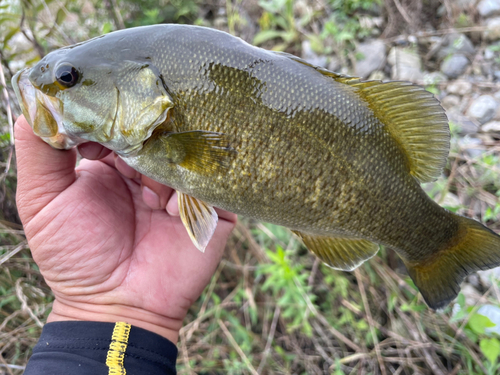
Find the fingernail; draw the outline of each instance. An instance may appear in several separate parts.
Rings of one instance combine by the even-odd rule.
[[[166,206],[166,210],[169,215],[174,216],[180,216],[178,204],[177,192],[175,191],[170,198]]]
[[[152,190],[146,186],[144,186],[142,192],[143,199],[146,204],[147,205],[152,209],[159,209],[161,208],[160,203],[160,199],[158,195]]]

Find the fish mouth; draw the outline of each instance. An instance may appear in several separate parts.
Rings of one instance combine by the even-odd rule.
[[[32,128],[33,132],[54,148],[61,149],[70,149],[82,142],[67,134],[63,125],[62,112],[63,108],[61,101],[57,98],[45,94],[33,86],[29,78],[30,69],[24,69],[15,74],[11,81],[17,98],[26,119]]]

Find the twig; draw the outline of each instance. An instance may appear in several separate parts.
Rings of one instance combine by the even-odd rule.
[[[179,336],[180,340],[182,356],[183,361],[186,367],[190,374],[192,374],[193,373],[189,360],[188,352],[186,344],[186,338],[183,332],[180,332]]]
[[[64,39],[67,44],[74,44],[75,42],[74,40],[67,35],[57,23],[57,19],[52,13],[45,0],[42,0],[42,2],[46,11],[51,17],[53,20],[53,26],[60,34]]]
[[[376,335],[372,317],[365,290],[363,282],[360,273],[359,268],[354,271],[357,280],[361,295],[365,311],[370,328],[370,330],[377,358],[382,375],[386,375],[387,373],[380,351],[378,344],[378,339]]]
[[[10,168],[14,147],[14,128],[12,118],[12,113],[9,96],[8,92],[4,73],[2,64],[0,62],[0,83],[2,86],[2,91],[6,104],[7,118],[9,126],[9,133],[10,131],[9,138],[10,148],[4,172],[0,177],[0,184],[7,175]]]
[[[7,371],[9,375],[13,375],[12,369],[11,365],[7,364],[4,358],[3,359],[3,355],[0,355],[0,362],[2,362],[1,366],[5,368],[6,368]]]
[[[22,278],[18,278],[20,279],[17,279],[15,287],[16,287],[16,294],[18,298],[21,303],[21,309],[22,311],[26,311],[34,321],[38,327],[43,328],[44,325],[39,319],[29,306],[27,300],[28,302],[28,300],[27,296],[23,293],[22,286],[21,284],[24,279]]]
[[[339,360],[340,365],[341,364],[345,364],[362,359],[371,357],[369,353],[356,353],[351,355],[350,355]],[[333,369],[331,365],[330,370],[334,370]]]
[[[266,254],[255,240],[252,235],[249,229],[239,220],[238,221],[235,229],[242,235],[244,239],[248,241],[249,250],[252,252],[257,259],[259,263],[265,263],[267,260],[267,256]]]
[[[199,317],[203,316],[206,310],[209,301],[212,294],[217,281],[224,266],[224,265],[220,264],[219,265],[212,279],[211,283],[207,292],[205,295],[206,296],[201,308],[198,314]],[[186,335],[186,339],[189,340],[193,334],[198,328],[201,321],[202,320],[196,319],[193,323],[192,328],[188,331]]]
[[[218,319],[218,323],[224,333],[234,348],[248,367],[248,370],[254,375],[258,375],[258,373],[252,365],[251,363],[241,348],[237,343],[225,325],[222,321],[223,320]]]
[[[313,266],[308,279],[308,285],[309,287],[313,285],[316,274],[320,263],[321,262],[319,258],[315,258],[315,260],[313,264]]]
[[[257,370],[257,373],[261,373],[267,361],[267,360],[272,342],[274,338],[275,333],[278,320],[280,313],[280,308],[277,304],[274,313],[269,334],[263,354],[263,357],[261,361]]]
[[[12,369],[21,370],[25,370],[26,366],[15,365],[11,364],[0,364],[0,367],[8,368]]]
[[[108,6],[108,10],[109,10],[117,28],[120,29],[125,29],[125,27],[123,19],[119,11],[119,9],[116,0],[110,0],[107,2]]]
[[[450,34],[456,33],[475,32],[479,32],[487,30],[489,28],[486,26],[470,26],[472,27],[457,28],[453,28],[433,31],[425,32],[418,32],[407,36],[412,36],[417,38],[421,38],[435,36]],[[382,40],[386,43],[391,43],[397,40],[400,40],[401,36],[389,38]]]
[[[327,321],[325,317],[318,312],[316,315],[316,317],[334,336],[339,340],[357,352],[363,352],[363,350],[357,345],[340,332],[331,326],[331,324]]]
[[[12,257],[27,247],[27,242],[25,241],[24,241],[17,246],[17,247],[7,254],[0,258],[0,265],[1,265],[7,261]]]
[[[270,238],[275,242],[276,242],[284,249],[286,249],[286,244],[277,238],[266,226],[261,223],[259,223],[258,222],[257,227],[263,232]]]
[[[29,36],[23,26],[25,18],[25,13],[23,8],[23,10],[19,27],[21,32],[25,37],[28,41],[32,43],[40,58],[43,58],[45,54],[44,48],[41,45],[36,38],[36,37],[28,23],[28,27],[31,33],[31,37]]]
[[[335,364],[335,363],[329,356],[326,352],[321,346],[319,342],[316,337],[312,336],[312,340],[316,350],[321,356],[328,364],[330,366],[336,365]]]
[[[399,12],[405,20],[410,26],[413,26],[413,22],[407,13],[405,9],[404,9],[399,1],[400,0],[393,0],[394,3]]]

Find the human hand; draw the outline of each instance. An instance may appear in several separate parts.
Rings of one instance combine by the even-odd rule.
[[[176,196],[172,196],[172,189],[141,176],[98,144],[85,144],[80,146],[80,153],[89,160],[82,160],[76,169],[76,150],[63,151],[52,148],[35,135],[25,119],[21,116],[16,123],[15,131],[18,174],[17,206],[34,259],[56,299],[47,321],[78,320],[115,322],[123,321],[157,333],[176,343],[181,326],[188,309],[207,285],[221,258],[227,238],[236,223],[236,215],[220,210],[218,226],[204,254],[198,251],[192,243],[179,217]]]

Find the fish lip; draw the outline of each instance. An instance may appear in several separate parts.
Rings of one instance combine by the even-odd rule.
[[[59,99],[46,95],[34,86],[29,78],[32,69],[25,68],[16,73],[12,79],[12,85],[17,98],[22,110],[24,116],[36,135],[43,139],[47,143],[53,147],[59,149],[70,149],[83,141],[76,137],[71,137],[65,130],[60,109],[61,104]],[[43,110],[51,116],[56,125],[55,133],[48,136],[37,133],[34,126],[39,112]]]
[[[28,123],[33,127],[33,123],[29,109],[29,104],[23,94],[25,88],[21,89],[20,84],[21,79],[23,74],[28,74],[29,68],[24,68],[16,73],[12,78],[11,82],[17,99],[23,113]],[[34,96],[34,88],[31,84],[33,91],[32,95]],[[27,76],[26,79],[29,80]]]

